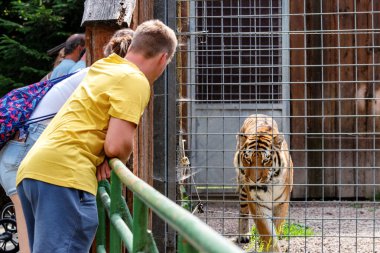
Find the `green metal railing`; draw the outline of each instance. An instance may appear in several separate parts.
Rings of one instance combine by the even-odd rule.
[[[227,239],[220,235],[199,219],[186,210],[164,196],[142,180],[137,177],[118,159],[111,159],[110,164],[112,169],[111,178],[111,185],[106,181],[99,182],[98,197],[99,229],[96,236],[97,252],[106,252],[106,216],[110,219],[109,245],[110,253],[120,253],[122,248],[122,242],[129,252],[158,252],[152,234],[148,229],[148,208],[149,208],[178,232],[178,252],[205,252],[226,253],[243,252],[242,250]],[[134,194],[133,203],[133,219],[129,212],[125,201],[122,195],[122,183]]]

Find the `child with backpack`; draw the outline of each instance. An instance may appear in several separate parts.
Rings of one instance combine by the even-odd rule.
[[[0,133],[0,183],[14,204],[16,214],[18,235],[21,252],[30,252],[28,239],[26,225],[21,205],[16,189],[16,176],[18,168],[21,162],[43,131],[53,117],[59,110],[79,84],[88,72],[88,68],[70,75],[34,84],[12,91],[0,99],[1,110],[0,111],[0,120],[1,124]],[[117,54],[124,57],[131,41],[133,34],[133,30],[129,29],[122,29],[117,31],[106,46],[104,51],[106,56],[113,53]]]

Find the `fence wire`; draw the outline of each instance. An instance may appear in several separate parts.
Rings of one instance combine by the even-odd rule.
[[[236,150],[236,137],[244,121],[249,115],[264,114],[275,120],[288,145],[294,165],[293,188],[285,221],[286,227],[278,237],[282,252],[380,252],[380,157],[380,98],[380,1],[374,0],[355,1],[351,0],[308,1],[304,0],[224,0],[220,1],[200,0],[176,0],[176,27],[180,45],[177,55],[177,159],[178,189],[185,189],[186,195],[178,194],[177,202],[194,211],[203,220],[226,237],[232,239],[239,236],[239,193],[233,161]],[[247,251],[261,251],[260,241],[254,234],[254,217],[249,217],[250,242],[238,244]],[[188,162],[185,167],[180,161],[185,156]],[[274,215],[266,219],[276,220]]]

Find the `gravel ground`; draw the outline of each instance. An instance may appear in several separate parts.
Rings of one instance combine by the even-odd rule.
[[[314,236],[310,237],[303,236],[280,240],[281,247],[283,252],[308,253],[332,252],[355,253],[380,253],[380,203],[340,202],[304,202],[292,204],[289,211],[289,219],[290,223],[297,223],[308,227],[314,230]],[[232,201],[226,202],[217,201],[205,203],[203,208],[205,212],[202,214],[195,214],[218,232],[229,238],[236,236],[238,229],[238,204]],[[239,245],[248,252],[254,252],[254,249],[247,249],[247,245]],[[249,224],[253,225],[252,219]]]

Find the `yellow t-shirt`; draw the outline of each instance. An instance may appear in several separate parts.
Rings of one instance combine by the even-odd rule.
[[[95,62],[90,68],[88,73],[81,83],[42,134],[22,162],[17,173],[16,185],[26,178],[33,179],[60,186],[82,190],[96,195],[97,190],[96,167],[103,161],[105,156],[103,147],[110,117],[122,119],[133,123],[138,124],[141,116],[149,101],[150,95],[150,85],[144,74],[132,63],[113,53],[108,57]]]

